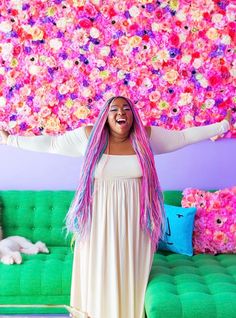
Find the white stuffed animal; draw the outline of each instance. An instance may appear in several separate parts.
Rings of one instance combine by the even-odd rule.
[[[4,264],[14,264],[12,263],[21,264],[22,262],[22,257],[20,253],[29,254],[37,254],[41,252],[44,253],[49,253],[49,251],[45,244],[43,242],[39,241],[34,244],[25,238],[20,236],[10,236],[0,241],[0,261]]]

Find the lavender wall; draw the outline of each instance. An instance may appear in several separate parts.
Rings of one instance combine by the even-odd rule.
[[[186,187],[198,187],[204,189],[217,188],[217,189],[236,185],[236,171],[235,167],[236,157],[236,139],[226,139],[214,142],[210,141],[205,141],[192,145],[171,153],[160,155],[155,157],[158,174],[163,190],[174,189],[183,189]],[[76,158],[32,152],[20,150],[10,147],[0,146],[0,190],[13,189],[30,189],[35,190],[50,189],[55,190],[59,189],[68,190],[75,189],[77,185],[82,158]]]

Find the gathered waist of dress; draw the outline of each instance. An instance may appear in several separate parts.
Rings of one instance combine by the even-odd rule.
[[[94,177],[94,179],[96,182],[103,181],[130,181],[134,180],[135,181],[142,180],[142,176],[140,177],[133,177],[123,176],[125,177],[119,176],[100,176],[98,177]]]

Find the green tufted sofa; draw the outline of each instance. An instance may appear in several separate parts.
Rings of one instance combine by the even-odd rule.
[[[2,212],[2,221],[4,236],[17,235],[25,236],[33,241],[42,240],[48,245],[51,254],[24,255],[22,265],[8,265],[0,264],[0,304],[69,304],[72,262],[73,253],[70,244],[71,238],[65,239],[65,233],[62,229],[64,224],[64,218],[74,195],[74,191],[0,191],[0,205]],[[155,255],[145,298],[145,307],[148,318],[236,318],[236,255],[230,254],[225,255],[221,254],[215,256],[204,254],[194,255],[192,257],[159,250]],[[4,314],[51,313],[66,313],[65,309],[53,308],[23,308],[0,308],[0,316]],[[165,203],[173,205],[180,205],[181,199],[181,191],[164,191]]]

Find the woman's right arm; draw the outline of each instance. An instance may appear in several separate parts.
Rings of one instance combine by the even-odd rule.
[[[27,150],[41,152],[65,155],[74,157],[78,157],[84,155],[87,145],[89,135],[92,128],[91,126],[83,126],[71,131],[67,132],[62,135],[54,136],[45,135],[37,136],[19,136],[11,135],[6,131],[0,129],[0,135],[1,139],[0,143],[3,144]]]

